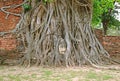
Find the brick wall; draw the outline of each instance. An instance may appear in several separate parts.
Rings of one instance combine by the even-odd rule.
[[[120,55],[120,36],[104,36],[103,39],[103,45],[104,47],[110,54],[112,56]]]
[[[16,16],[12,15],[9,15],[7,19],[4,18],[7,16],[4,12],[0,11],[0,32],[4,32],[9,31],[14,29],[16,25],[19,21],[20,18]],[[15,36],[14,36],[11,34],[6,34],[8,35],[0,36],[0,49],[8,50],[12,50],[16,48],[17,44],[16,41]],[[0,8],[4,6],[10,6],[8,5],[18,4],[22,3],[23,0],[2,0],[4,1],[1,0],[0,3]],[[21,7],[19,7],[15,9],[11,8],[6,10],[14,13],[21,13],[22,9],[21,11]]]
[[[0,49],[11,50],[15,49],[17,45],[17,42],[15,38],[12,34],[7,34],[9,35],[5,35],[2,37],[0,37]]]
[[[102,30],[97,29],[93,30],[95,31],[97,37],[106,50],[108,51],[111,56],[119,56],[120,58],[120,36],[103,36],[102,31]]]
[[[95,29],[94,31],[97,37],[102,44],[103,41],[103,34],[102,30],[98,29]]]

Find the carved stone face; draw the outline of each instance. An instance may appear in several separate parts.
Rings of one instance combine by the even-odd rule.
[[[65,54],[66,49],[66,45],[65,40],[61,39],[59,45],[59,53],[61,54]]]

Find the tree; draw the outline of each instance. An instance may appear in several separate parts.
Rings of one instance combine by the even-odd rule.
[[[94,26],[100,23],[104,24],[103,25],[104,35],[108,34],[107,33],[108,27],[117,26],[119,25],[120,21],[115,18],[115,14],[118,13],[118,12],[114,10],[115,8],[115,2],[120,2],[120,0],[94,0],[93,10],[94,14],[93,12],[93,17],[92,21]]]
[[[37,65],[62,66],[60,65],[69,66],[78,66],[86,64],[89,64],[96,67],[98,65],[104,64],[105,63],[110,59],[109,55],[105,49],[102,46],[97,39],[91,28],[92,10],[92,0],[25,0],[23,5],[24,11],[22,14],[21,19],[17,25],[15,30],[12,32],[16,32],[18,34],[18,38],[21,38],[22,43],[24,47],[24,53],[25,53],[22,59],[21,60],[21,64],[28,64],[29,67],[33,62]]]

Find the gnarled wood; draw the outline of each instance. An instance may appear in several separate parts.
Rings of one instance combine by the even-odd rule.
[[[105,62],[109,60],[102,60],[106,57],[109,58],[109,54],[107,53],[99,42],[96,37],[92,31],[90,26],[92,11],[92,0],[54,0],[54,1],[49,3],[49,2],[45,4],[41,1],[38,3],[35,2],[35,0],[31,0],[33,1],[29,4],[33,7],[32,8],[31,10],[23,14],[23,17],[19,23],[18,22],[17,28],[19,28],[19,35],[22,39],[25,51],[25,54],[22,60],[22,64],[27,62],[28,66],[34,62],[38,65],[42,65],[59,66],[63,65],[66,66],[78,66],[86,64],[96,65],[100,65],[105,63]]]

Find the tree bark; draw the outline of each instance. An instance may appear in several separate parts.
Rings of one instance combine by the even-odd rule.
[[[23,42],[25,52],[24,56],[21,61],[21,64],[25,64],[27,63],[29,67],[33,62],[37,65],[62,66],[78,66],[86,64],[96,65],[100,65],[106,63],[104,62],[109,61],[104,59],[105,57],[109,58],[109,54],[107,52],[102,46],[97,39],[90,26],[92,14],[92,0],[53,0],[52,2],[48,2],[45,4],[41,1],[36,3],[36,0],[31,0],[33,1],[28,3],[31,5],[32,9],[25,13],[24,12],[21,20],[18,24],[19,36],[21,37],[21,41]]]
[[[101,22],[103,23],[103,27],[104,35],[107,35],[108,25],[109,23],[105,21]]]

